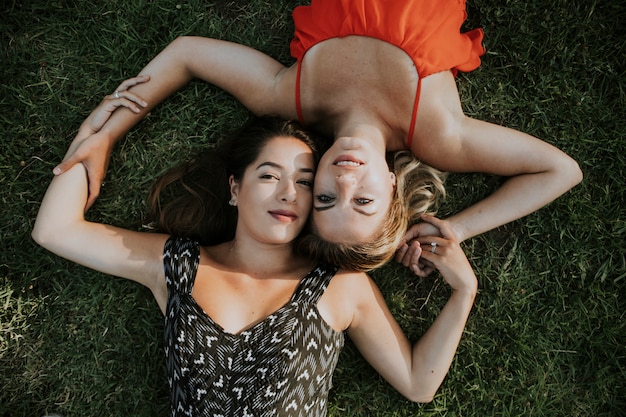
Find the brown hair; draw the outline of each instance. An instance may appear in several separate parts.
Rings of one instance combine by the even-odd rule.
[[[177,236],[191,238],[203,245],[214,245],[234,239],[237,220],[237,209],[229,205],[230,195],[229,178],[231,174],[237,181],[241,180],[247,167],[254,162],[268,141],[276,137],[296,137],[312,149],[316,166],[319,159],[319,149],[320,139],[305,131],[297,122],[268,117],[251,118],[251,120],[224,140],[215,148],[210,148],[199,154],[194,160],[169,170],[157,179],[149,195],[150,214],[148,220],[152,222],[156,230]]]
[[[396,185],[393,197],[386,218],[381,224],[379,232],[369,241],[361,244],[337,243],[326,241],[313,232],[305,236],[297,242],[296,250],[300,253],[320,259],[350,270],[367,271],[377,268],[393,258],[395,252],[402,242],[409,227],[418,222],[423,214],[435,214],[439,200],[445,196],[444,180],[445,174],[419,161],[408,151],[399,151],[391,155],[390,167],[396,176]]]

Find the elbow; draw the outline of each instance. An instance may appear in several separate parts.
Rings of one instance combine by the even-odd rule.
[[[410,398],[409,399],[409,400],[415,403],[422,404],[427,404],[432,402],[434,398],[434,396],[429,396],[431,397]]]
[[[565,155],[560,162],[557,169],[558,169],[560,178],[562,178],[562,183],[568,187],[566,191],[572,188],[580,183],[583,179],[583,173],[578,163],[572,158],[566,155]]]
[[[50,237],[51,233],[45,225],[42,225],[41,219],[37,219],[33,228],[31,232],[31,237],[38,245],[48,249],[51,245],[50,241],[51,241]]]
[[[435,389],[433,386],[425,386],[423,385],[414,387],[413,389],[408,392],[402,394],[410,401],[415,403],[424,404],[432,402],[439,387],[439,383]]]
[[[167,48],[176,49],[185,48],[186,45],[192,37],[185,35],[181,35],[183,36],[178,36],[171,42],[170,43]]]
[[[574,159],[570,158],[567,170],[568,170],[568,177],[570,178],[572,186],[573,187],[577,185],[582,182],[583,178],[583,173],[578,163]]]
[[[420,404],[425,404],[430,403],[432,402],[434,398],[434,394],[422,392],[417,392],[412,394],[405,397],[412,402]]]
[[[52,222],[44,220],[41,216],[37,218],[30,237],[40,246],[50,251],[54,251],[54,248],[59,245],[58,239],[63,235],[59,229]]]

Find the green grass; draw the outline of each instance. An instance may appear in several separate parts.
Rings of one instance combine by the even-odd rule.
[[[349,343],[336,372],[329,408],[331,416],[621,416],[626,408],[626,208],[626,25],[626,8],[617,1],[473,0],[469,6],[470,26],[485,28],[487,53],[480,69],[457,79],[467,114],[525,131],[560,147],[578,161],[586,176],[582,184],[550,205],[529,216],[464,243],[479,278],[480,291],[457,356],[444,384],[432,404],[418,405],[407,402],[374,373]],[[0,417],[41,416],[50,411],[69,416],[166,416],[167,388],[162,350],[160,314],[148,291],[132,283],[92,272],[51,255],[31,242],[29,234],[52,167],[60,160],[80,123],[104,95],[112,92],[122,79],[135,74],[177,35],[194,34],[244,42],[290,64],[288,44],[292,30],[290,11],[299,1],[113,0],[91,2],[80,0],[8,1],[0,5],[0,228]],[[144,198],[151,180],[157,173],[217,139],[220,133],[242,123],[248,112],[226,93],[196,81],[159,107],[116,148],[104,191],[90,217],[132,228],[138,227],[145,211]],[[373,273],[404,330],[415,339],[426,329],[443,304],[449,290],[438,278],[416,279],[395,264]],[[453,213],[492,192],[501,180],[481,175],[451,175],[442,215]]]

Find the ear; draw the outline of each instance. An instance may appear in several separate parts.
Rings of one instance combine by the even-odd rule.
[[[240,185],[238,181],[235,179],[233,175],[232,174],[229,178],[229,183],[231,200],[229,200],[234,202],[233,206],[234,204],[235,206],[238,198],[238,194]]]
[[[391,172],[390,173],[390,179],[393,187],[397,186],[396,185],[396,178],[395,173]]]

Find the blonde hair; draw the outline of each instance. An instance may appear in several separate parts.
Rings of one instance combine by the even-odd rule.
[[[313,232],[308,234],[297,242],[296,249],[299,253],[334,264],[347,269],[359,271],[368,271],[379,267],[392,259],[397,249],[403,241],[407,230],[412,225],[418,222],[423,214],[435,214],[438,207],[439,200],[445,197],[445,190],[444,186],[445,174],[417,160],[410,151],[402,150],[391,155],[390,167],[396,176],[396,185],[391,203],[387,215],[382,223],[378,232],[370,241],[357,244],[328,242]]]

